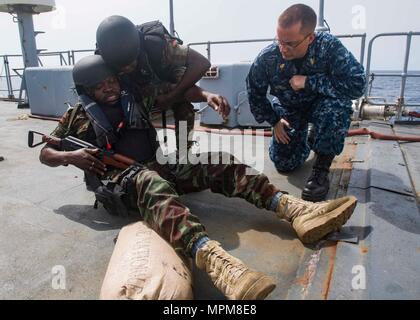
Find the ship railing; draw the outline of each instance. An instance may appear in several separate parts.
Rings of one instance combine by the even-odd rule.
[[[272,38],[266,38],[264,39],[254,39],[238,40],[216,41],[199,42],[189,43],[188,46],[206,46],[207,57],[210,62],[211,60],[211,46],[214,45],[238,44],[245,43],[272,42],[276,39]],[[364,63],[365,50],[366,40],[366,33],[361,34],[350,34],[336,35],[337,38],[360,38],[360,54],[359,59],[360,63]]]
[[[10,68],[10,58],[21,58],[21,55],[0,55],[0,62],[2,59],[4,74],[0,74],[0,80],[5,77],[6,81],[6,85],[7,89],[0,88],[0,97],[2,92],[7,92],[7,97],[10,99],[15,99],[15,92],[21,91],[21,88],[17,89],[14,85],[14,78],[21,79],[22,75],[21,70],[22,72],[23,68]],[[40,52],[38,58],[40,66],[44,66],[44,58],[58,57],[60,66],[70,65],[74,65],[75,61],[77,61],[76,56],[83,53],[91,53],[95,51],[92,49],[84,49],[82,50],[73,50],[49,52]],[[267,42],[273,42],[273,38],[268,39],[255,39],[239,40],[217,41],[213,41],[189,43],[188,46],[195,46],[206,45],[207,57],[211,61],[211,45],[234,44],[246,43]],[[361,42],[360,55],[359,61],[363,64],[364,60],[366,38],[366,34],[347,34],[343,35],[337,35],[338,38],[360,38]]]
[[[375,35],[369,42],[367,56],[366,76],[369,80],[366,87],[364,100],[367,105],[385,105],[389,107],[394,107],[396,110],[396,117],[398,121],[404,113],[406,108],[420,107],[420,103],[407,103],[405,97],[407,78],[420,78],[420,73],[409,72],[408,68],[412,45],[412,38],[415,36],[420,36],[420,32],[411,32],[383,33]],[[392,72],[372,72],[372,60],[373,46],[376,40],[384,37],[406,37],[405,51],[403,67],[401,71],[396,73]],[[373,80],[378,77],[401,77],[400,93],[395,102],[391,102],[386,100],[383,102],[378,102],[376,97],[372,97],[370,96],[373,85]]]
[[[419,103],[407,103],[405,97],[407,78],[414,77],[420,77],[420,74],[412,73],[408,72],[408,66],[411,50],[412,37],[420,35],[420,32],[402,32],[400,33],[382,33],[374,36],[369,42],[367,54],[366,73],[367,78],[371,80],[367,84],[364,97],[365,102],[370,105],[384,105],[396,107],[397,113],[397,117],[400,118],[405,107],[420,107]],[[371,70],[373,46],[377,39],[383,37],[399,37],[404,35],[406,39],[405,57],[403,67],[401,73],[375,72]],[[401,84],[399,96],[395,102],[387,101],[384,97],[384,102],[378,102],[378,99],[370,96],[374,77],[401,77]],[[21,90],[13,87],[13,79],[22,77],[22,68],[10,68],[10,58],[21,58],[21,55],[0,55],[0,62],[2,59],[4,74],[0,74],[0,80],[5,77],[7,90],[0,89],[0,97],[2,92],[7,92],[8,98],[14,99],[14,93]],[[58,57],[60,66],[69,65],[73,65],[77,61],[76,56],[83,53],[93,53],[94,49],[85,49],[81,50],[74,50],[51,52],[39,52],[39,60],[41,67],[43,64],[43,58],[50,57]],[[249,43],[266,42],[273,42],[273,38],[261,39],[231,40],[223,41],[210,41],[189,43],[188,46],[206,46],[207,57],[211,62],[212,50],[212,46],[219,45]],[[364,65],[366,41],[366,33],[361,34],[351,34],[335,35],[339,38],[356,38],[360,39],[360,50],[359,61]]]
[[[12,65],[18,66],[22,65],[22,55],[14,54],[7,55],[0,55],[0,63],[4,64],[0,70],[4,70],[0,74],[0,86],[3,78],[6,83],[5,90],[2,85],[0,88],[0,98],[3,92],[7,92],[7,98],[11,100],[20,100],[15,98],[16,97],[15,93],[18,92],[20,93],[22,89],[21,81],[23,76],[24,67],[12,67]],[[95,49],[82,49],[80,50],[57,51],[51,52],[43,52],[39,49],[38,60],[40,66],[44,66],[47,59],[58,58],[58,62],[60,66],[74,65],[75,61],[77,61],[77,56],[87,53],[93,53]],[[16,82],[20,83],[17,86]]]

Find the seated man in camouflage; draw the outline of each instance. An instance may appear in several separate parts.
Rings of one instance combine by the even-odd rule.
[[[135,159],[143,165],[133,169],[129,185],[122,171],[111,167],[107,168],[95,155],[97,150],[82,149],[70,152],[62,152],[47,144],[40,153],[40,161],[48,166],[73,165],[85,171],[86,175],[93,176],[119,184],[127,193],[126,206],[133,210],[174,247],[195,260],[196,265],[207,272],[215,285],[219,289],[230,299],[264,299],[275,287],[273,280],[262,273],[250,269],[242,262],[224,251],[218,242],[210,240],[202,224],[179,199],[182,194],[209,189],[229,197],[240,197],[260,208],[271,210],[281,219],[285,219],[290,222],[301,240],[306,243],[314,242],[343,225],[351,215],[356,205],[356,199],[351,196],[316,204],[298,199],[286,194],[273,185],[264,174],[246,175],[246,170],[250,168],[243,164],[235,164],[233,157],[226,164],[193,164],[161,165],[156,160],[156,132],[143,109],[146,101],[134,101],[128,92],[121,92],[120,83],[99,55],[82,58],[75,66],[73,72],[74,81],[81,96],[88,95],[95,103],[87,106],[78,104],[66,113],[52,135],[59,138],[71,135],[94,144],[102,148],[111,148],[120,153]],[[197,91],[191,95],[196,99],[206,101],[211,92]],[[98,192],[91,184],[88,188]],[[219,159],[223,158],[223,154],[219,154]]]

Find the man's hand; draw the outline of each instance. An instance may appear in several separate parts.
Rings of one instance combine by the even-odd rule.
[[[281,119],[274,127],[274,137],[277,142],[283,144],[288,144],[290,141],[291,140],[287,133],[285,129],[285,127],[290,128],[290,124],[284,119]]]
[[[106,165],[98,159],[96,157],[99,151],[98,149],[90,149],[84,148],[69,152],[66,152],[67,160],[68,163],[73,165],[83,170],[91,173],[95,173],[103,176],[106,169]]]
[[[217,94],[211,93],[210,92],[207,96],[207,104],[217,112],[225,119],[229,116],[230,112],[230,106],[227,100],[222,96]]]
[[[296,75],[292,77],[289,82],[291,86],[294,91],[298,91],[303,89],[305,88],[306,76],[298,75]]]

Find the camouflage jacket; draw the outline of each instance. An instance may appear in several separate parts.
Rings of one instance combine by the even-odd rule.
[[[250,106],[255,119],[260,123],[267,121],[273,126],[286,114],[292,109],[296,111],[309,105],[316,99],[323,96],[346,100],[351,106],[351,99],[356,99],[362,96],[366,83],[366,79],[363,67],[344,46],[339,39],[328,33],[321,32],[316,34],[315,41],[310,45],[299,71],[293,61],[288,61],[283,58],[276,42],[262,50],[252,65],[247,78],[247,87]],[[307,77],[304,89],[296,92],[290,87],[289,80],[295,75],[306,75]],[[267,97],[267,91],[270,87],[269,93],[276,98],[272,104]]]
[[[175,40],[165,36],[165,40],[162,47],[162,41],[148,43],[145,47],[145,54],[139,55],[138,62],[138,67],[132,73],[122,76],[120,80],[127,89],[134,94],[136,98],[142,97],[146,97],[154,98],[161,94],[167,93],[174,89],[182,78],[186,70],[188,51],[188,46],[182,45]]]
[[[96,137],[89,119],[86,114],[86,113],[80,104],[76,104],[76,105],[68,109],[64,114],[60,120],[58,125],[51,134],[53,136],[62,139],[68,136],[73,136],[80,139],[88,142],[94,144],[96,143]]]

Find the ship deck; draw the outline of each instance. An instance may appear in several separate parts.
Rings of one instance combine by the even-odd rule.
[[[312,246],[303,246],[288,223],[279,220],[270,212],[256,208],[242,199],[228,198],[206,191],[185,195],[181,199],[205,225],[211,238],[220,242],[231,253],[255,269],[271,275],[277,282],[277,287],[268,299],[420,299],[420,212],[419,207],[420,185],[420,143],[405,143],[372,139],[367,136],[347,137],[344,153],[333,162],[329,199],[349,193],[360,199],[356,210],[335,241],[333,236]],[[17,109],[14,102],[0,102],[0,156],[4,158],[0,163],[0,299],[97,299],[114,244],[114,239],[122,227],[136,220],[111,216],[102,208],[93,209],[94,196],[85,189],[82,172],[74,167],[49,168],[38,161],[39,149],[27,148],[27,133],[29,129],[49,134],[58,123],[26,117],[30,110]],[[268,157],[269,137],[264,137],[264,150],[258,148],[254,157],[263,165],[263,171],[274,184],[298,197],[309,175],[313,159],[312,155],[302,168],[288,175],[278,174]],[[196,299],[223,299],[202,270],[194,270],[194,293]],[[371,122],[359,122],[358,126],[386,134],[420,135],[420,126],[397,125],[392,128],[385,123]],[[66,273],[66,289],[54,289],[52,283],[54,266],[64,266]],[[197,131],[203,141],[208,133]],[[243,153],[253,153],[248,144]],[[225,144],[221,148],[226,151],[229,146]]]

